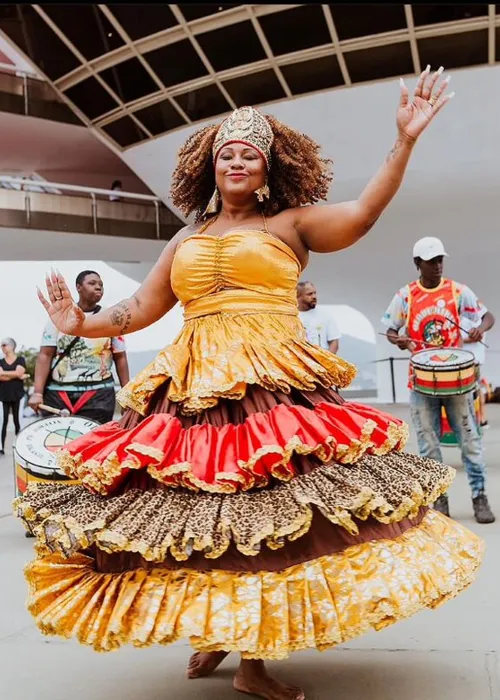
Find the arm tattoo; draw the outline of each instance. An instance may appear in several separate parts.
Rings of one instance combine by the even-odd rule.
[[[388,163],[395,158],[402,145],[402,139],[399,137],[394,145],[389,152],[386,161]]]
[[[121,333],[123,333],[127,330],[131,323],[132,315],[128,304],[125,300],[117,304],[112,310],[110,314],[110,318],[112,325],[119,327]]]

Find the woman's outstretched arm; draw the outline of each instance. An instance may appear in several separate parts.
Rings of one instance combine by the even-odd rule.
[[[437,86],[443,71],[442,67],[431,76],[429,67],[422,73],[416,86],[412,102],[410,102],[408,89],[401,78],[401,92],[396,121],[397,127],[397,136],[394,144],[381,167],[365,188],[357,200],[345,202],[329,206],[314,205],[293,210],[295,217],[294,225],[304,245],[313,252],[329,253],[349,247],[365,235],[374,225],[400,188],[406,169],[416,141],[432,120],[453,96],[444,94],[449,83],[449,78],[443,81]]]
[[[91,338],[110,337],[131,333],[142,329],[152,324],[165,315],[177,302],[170,283],[171,268],[177,244],[186,235],[183,228],[167,245],[152,269],[136,293],[113,306],[103,310],[96,314],[87,316],[74,301],[63,277],[60,273],[53,272],[46,279],[48,301],[39,289],[38,296],[54,324],[60,331],[71,335]]]

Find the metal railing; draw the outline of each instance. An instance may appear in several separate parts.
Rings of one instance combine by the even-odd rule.
[[[394,366],[394,362],[404,361],[406,362],[410,361],[408,357],[396,357],[390,356],[385,358],[373,361],[373,364],[377,364],[382,363],[389,362],[392,396],[392,403],[396,405],[396,386]]]
[[[104,233],[99,226],[100,221],[116,219],[136,223],[153,224],[158,241],[161,237],[162,224],[168,228],[180,228],[183,224],[163,203],[158,196],[105,189],[7,176],[0,176],[0,209],[4,211],[10,209],[19,214],[22,208],[24,212],[24,225],[32,227],[34,213],[72,217],[90,217],[92,222],[90,233]],[[152,205],[154,209],[154,216],[150,216],[140,205]],[[3,192],[9,194],[9,201],[1,202]],[[64,197],[64,193],[80,196]],[[53,190],[57,190],[62,194],[54,194]],[[16,225],[12,222],[5,225]],[[61,230],[67,230],[66,226]]]
[[[44,118],[54,121],[81,125],[82,124],[76,115],[60,98],[48,83],[35,75],[29,74],[1,64],[0,71],[0,111],[4,111],[29,116]]]

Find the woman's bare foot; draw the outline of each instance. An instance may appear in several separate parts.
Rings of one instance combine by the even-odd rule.
[[[209,675],[214,672],[230,652],[220,651],[216,652],[196,652],[191,657],[188,664],[188,678],[193,679]]]
[[[233,685],[236,691],[260,697],[266,700],[305,700],[305,696],[304,691],[300,688],[286,685],[272,678],[268,675],[263,661],[251,660],[242,660],[237,672],[234,678]]]

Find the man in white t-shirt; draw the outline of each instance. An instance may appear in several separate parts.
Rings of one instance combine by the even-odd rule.
[[[306,335],[309,342],[330,351],[334,354],[338,354],[339,342],[341,335],[339,329],[329,309],[317,307],[317,294],[315,286],[309,281],[301,282],[297,285],[297,297],[299,312],[299,316],[306,331]]]
[[[69,409],[71,413],[104,423],[112,420],[115,408],[115,390],[112,369],[114,364],[121,386],[129,382],[129,371],[124,338],[122,336],[105,338],[89,338],[75,337],[60,332],[49,319],[44,329],[35,369],[35,389],[28,403],[37,412],[41,404],[58,410]],[[84,270],[77,276],[76,287],[78,294],[78,306],[87,314],[97,313],[101,308],[99,304],[104,294],[104,287],[100,274],[91,270]],[[42,408],[42,416],[47,414]]]

